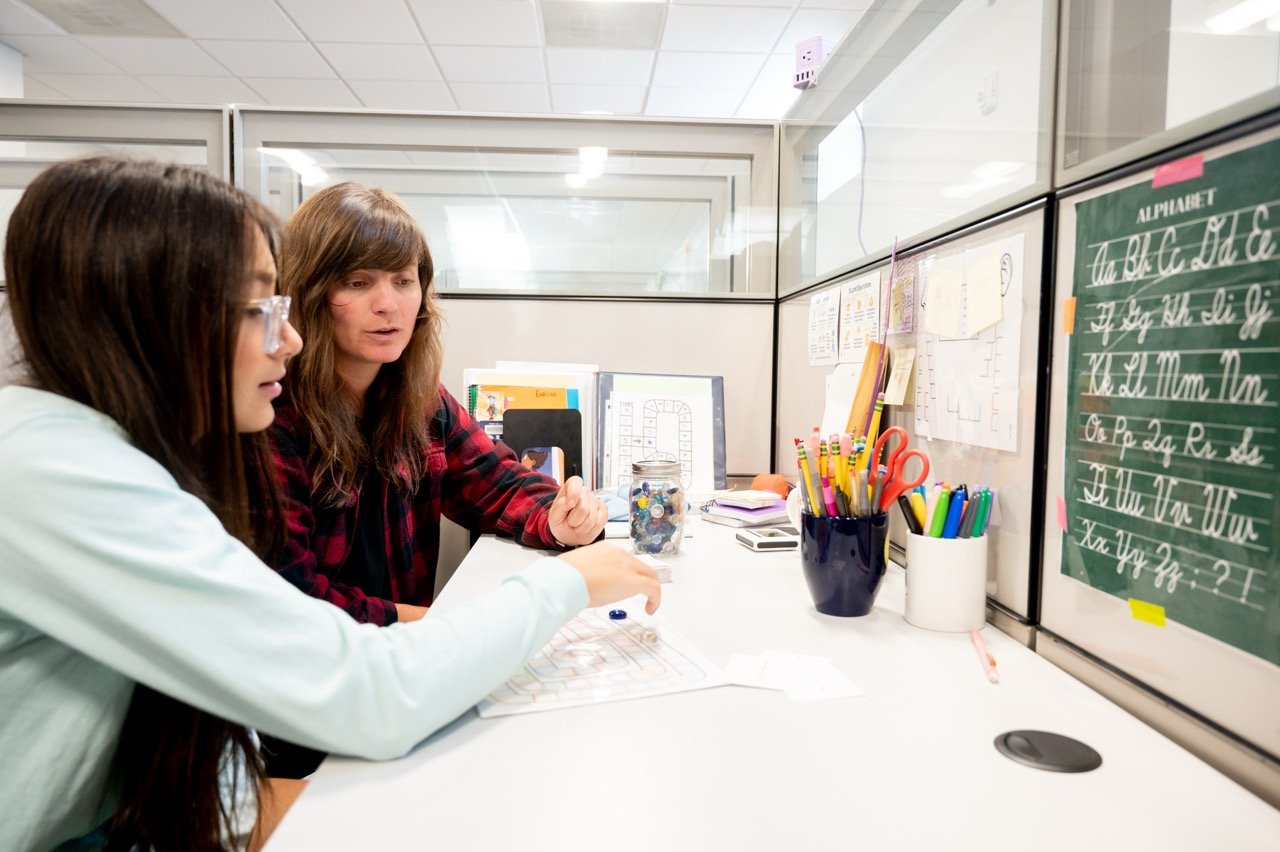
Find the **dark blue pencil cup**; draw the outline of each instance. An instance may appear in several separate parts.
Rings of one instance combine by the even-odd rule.
[[[862,517],[819,517],[804,512],[801,519],[801,555],[804,575],[816,608],[822,614],[845,617],[862,616],[870,613],[887,568],[888,516],[884,513]]]

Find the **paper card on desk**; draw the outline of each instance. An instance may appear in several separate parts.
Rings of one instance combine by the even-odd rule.
[[[910,381],[912,377],[916,350],[912,347],[903,347],[892,351],[892,369],[884,391],[886,405],[902,405],[905,400]]]
[[[744,655],[732,655],[723,673],[727,682],[735,685],[784,690],[792,700],[816,700],[847,697],[864,697],[865,693],[831,665],[829,659],[771,650],[756,656]]]
[[[485,718],[646,697],[718,686],[725,683],[721,670],[687,639],[659,617],[646,615],[642,596],[615,604],[583,611],[571,621],[513,677],[479,703],[478,713]],[[628,618],[618,621],[609,618],[609,611],[623,608]],[[646,641],[645,630],[656,634],[655,641]]]

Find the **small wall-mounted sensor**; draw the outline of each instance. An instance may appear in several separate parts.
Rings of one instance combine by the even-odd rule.
[[[796,43],[795,50],[795,71],[793,83],[795,88],[806,89],[814,85],[814,78],[832,51],[834,45],[819,35]]]

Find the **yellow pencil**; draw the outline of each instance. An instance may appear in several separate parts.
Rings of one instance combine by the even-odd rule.
[[[884,395],[882,393],[877,396],[867,437],[867,445],[869,453],[874,453],[873,447],[878,436],[878,430],[884,404]],[[870,458],[867,463],[869,471],[871,465],[879,463],[876,458]]]
[[[805,448],[797,438],[796,445],[802,476],[808,497],[811,513],[816,516],[823,516],[822,505],[815,491]]]

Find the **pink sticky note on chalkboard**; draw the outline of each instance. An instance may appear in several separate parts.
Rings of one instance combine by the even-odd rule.
[[[1067,532],[1067,509],[1063,497],[1057,496],[1057,511],[1058,525],[1063,532]]]
[[[1170,185],[1187,180],[1201,177],[1204,172],[1203,155],[1197,154],[1157,166],[1154,172],[1152,183],[1152,189]]]

